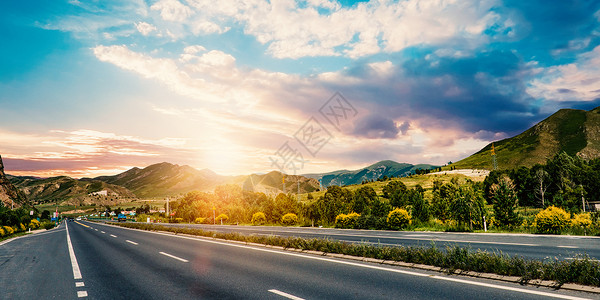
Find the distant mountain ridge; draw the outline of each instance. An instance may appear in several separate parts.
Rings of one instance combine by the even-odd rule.
[[[561,109],[517,136],[494,142],[497,164],[499,169],[510,169],[522,166],[530,167],[536,164],[542,164],[555,155],[563,151],[570,155],[577,155],[585,159],[600,158],[600,106],[590,111],[571,109]],[[492,142],[478,152],[451,165],[457,169],[468,168],[493,170],[492,155]]]
[[[320,174],[290,175],[275,171],[264,174],[257,174],[234,176],[222,176],[208,169],[198,170],[186,165],[178,165],[165,162],[151,165],[144,168],[135,167],[115,175],[76,179],[65,176],[60,176],[48,178],[40,178],[28,176],[6,176],[28,199],[36,203],[63,202],[79,205],[95,203],[102,205],[119,203],[131,198],[161,198],[169,196],[175,197],[194,190],[208,192],[212,192],[218,185],[231,184],[239,185],[245,191],[261,192],[270,195],[275,195],[281,192],[290,193],[304,193],[317,191],[321,188],[318,179],[322,178],[324,186],[357,184],[365,180],[374,180],[384,176],[393,177],[410,175],[416,168],[429,169],[437,167],[430,165],[422,165],[402,164],[388,160],[379,162],[362,169],[353,171],[342,170]]]
[[[342,186],[346,185],[359,184],[365,181],[376,180],[384,176],[391,177],[403,177],[414,173],[418,169],[422,169],[424,170],[437,168],[438,166],[427,164],[420,164],[414,165],[406,163],[400,163],[389,160],[383,160],[364,168],[352,171],[348,170],[339,170],[331,172],[323,173],[303,174],[302,176],[319,180],[321,178],[321,184],[325,187],[333,185],[338,185]]]
[[[162,163],[154,164],[142,169],[135,167],[129,170],[119,174],[111,176],[100,176],[93,179],[96,180],[125,187],[141,198],[148,197],[154,197],[173,196],[194,190],[205,191],[212,191],[217,186],[231,180],[231,177],[223,176],[219,175],[208,169],[198,170],[186,165],[181,166],[164,162]]]

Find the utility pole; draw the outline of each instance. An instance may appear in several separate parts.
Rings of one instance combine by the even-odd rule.
[[[282,174],[282,178],[283,192],[285,195],[285,178],[283,172]]]

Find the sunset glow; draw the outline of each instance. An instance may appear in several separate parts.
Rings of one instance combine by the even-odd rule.
[[[599,3],[547,5],[529,1],[382,1],[229,1],[175,0],[93,1],[68,1],[4,2],[0,11],[0,120],[0,151],[8,174],[14,175],[91,177],[111,174],[164,161],[213,171],[225,175],[264,173],[276,169],[271,159],[286,141],[304,156],[305,163],[299,174],[359,168],[380,160],[441,165],[470,155],[490,142],[517,134],[561,108],[592,108],[600,105],[600,7]],[[332,137],[312,154],[294,137],[313,117]],[[323,107],[338,92],[357,112],[344,117],[338,128],[322,113]]]

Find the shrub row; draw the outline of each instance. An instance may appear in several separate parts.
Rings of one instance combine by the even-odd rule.
[[[236,241],[256,243],[287,248],[321,251],[327,253],[336,253],[371,258],[398,261],[436,266],[443,268],[449,273],[455,273],[459,271],[470,271],[490,273],[509,276],[520,276],[523,283],[533,279],[551,280],[555,281],[560,285],[567,283],[574,283],[592,286],[600,286],[600,262],[589,258],[587,255],[578,255],[572,260],[561,260],[557,258],[552,258],[541,260],[526,259],[520,256],[510,256],[501,252],[474,251],[470,248],[465,248],[454,245],[441,249],[432,242],[431,247],[406,247],[402,246],[394,247],[363,244],[355,244],[325,239],[307,239],[296,237],[264,236],[244,235],[237,233],[224,233],[192,228],[181,228],[150,224],[120,223],[110,223],[118,226],[155,231],[167,231]]]
[[[570,227],[586,229],[592,225],[592,222],[590,213],[582,213],[574,215],[571,219],[571,215],[562,209],[554,206],[550,206],[540,212],[536,215],[534,224],[533,224],[539,233],[559,234]]]

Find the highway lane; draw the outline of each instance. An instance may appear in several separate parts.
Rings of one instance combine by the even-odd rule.
[[[600,237],[567,236],[520,234],[472,233],[417,232],[373,230],[357,230],[322,228],[300,227],[252,226],[189,224],[160,224],[167,226],[200,228],[206,230],[225,232],[237,232],[243,234],[289,236],[294,236],[306,238],[325,238],[357,243],[365,243],[395,246],[399,245],[406,246],[430,246],[433,240],[437,247],[445,247],[449,245],[456,245],[490,251],[499,251],[511,255],[518,255],[529,258],[541,259],[558,257],[562,259],[574,257],[577,253],[585,253],[594,259],[600,259]]]
[[[65,228],[62,224],[57,228],[41,233],[31,234],[17,239],[0,242],[0,299],[72,299],[77,298],[77,292],[66,241],[66,233]]]
[[[396,299],[400,298],[421,299],[536,299],[560,296],[599,297],[595,295],[562,291],[558,293],[549,289],[528,287],[485,280],[474,279],[352,261],[339,260],[317,256],[221,242],[213,240],[134,230],[89,222],[69,222],[70,235],[89,297],[96,299],[213,299],[301,299]]]
[[[457,276],[449,276],[439,273],[373,264],[229,243],[206,239],[134,230],[90,222],[68,222],[57,229],[24,237],[0,245],[0,299],[170,299],[405,299],[538,299],[557,298],[568,299],[593,298],[600,299],[600,295],[552,290]]]

